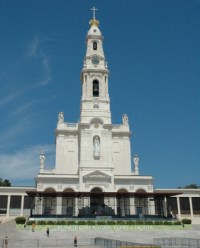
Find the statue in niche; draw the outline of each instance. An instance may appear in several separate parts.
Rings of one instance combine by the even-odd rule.
[[[93,146],[94,150],[94,154],[95,156],[99,155],[100,151],[100,143],[98,138],[96,137],[95,137]]]
[[[128,123],[128,115],[126,114],[125,113],[122,117],[123,126],[124,125],[126,125],[127,127]]]
[[[64,121],[64,112],[59,112],[58,117],[58,121],[59,123],[63,123]]]
[[[45,156],[44,152],[43,154],[42,152],[40,155],[40,167],[43,168],[44,168]]]

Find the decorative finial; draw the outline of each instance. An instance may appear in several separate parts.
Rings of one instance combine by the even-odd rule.
[[[90,9],[93,11],[93,19],[96,19],[95,15],[95,11],[99,10],[94,7]]]

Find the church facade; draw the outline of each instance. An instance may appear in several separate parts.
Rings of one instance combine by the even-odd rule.
[[[144,192],[153,193],[153,180],[152,176],[140,176],[139,173],[138,163],[139,159],[137,155],[133,157],[134,165],[134,170],[132,171],[131,159],[130,136],[131,134],[128,121],[128,116],[124,113],[121,124],[112,124],[109,93],[108,89],[109,79],[109,72],[103,49],[103,37],[99,28],[99,22],[94,17],[90,22],[90,28],[87,34],[86,40],[87,46],[83,66],[81,73],[81,85],[82,89],[80,119],[80,123],[71,123],[65,122],[63,112],[59,112],[56,133],[56,161],[55,168],[51,171],[46,170],[44,164],[45,156],[41,153],[40,160],[40,172],[36,178],[37,188],[37,192],[89,192],[98,194],[112,192],[113,194],[118,192],[125,193]],[[109,205],[101,199],[95,204],[96,199],[89,199],[85,207],[94,208],[92,212],[100,212],[101,204]],[[114,199],[109,199],[109,204],[117,207],[118,203]],[[70,202],[73,208],[75,203]],[[136,214],[134,209],[131,214]],[[60,199],[59,204],[63,204]],[[111,210],[116,212],[116,208]],[[94,204],[89,201],[93,200]]]
[[[144,176],[139,174],[139,158],[136,154],[132,159],[130,139],[131,133],[127,114],[122,114],[122,122],[119,124],[113,124],[110,106],[110,100],[108,87],[109,83],[109,70],[104,53],[103,44],[103,37],[99,27],[99,23],[95,16],[94,12],[86,38],[86,52],[81,73],[81,87],[82,91],[80,103],[80,121],[77,123],[70,123],[66,121],[63,112],[58,113],[58,118],[56,132],[56,151],[55,168],[50,170],[45,167],[45,154],[40,154],[40,165],[39,172],[36,178],[36,187],[24,189],[21,193],[23,193],[23,199],[27,197],[30,199],[30,214],[31,218],[38,217],[97,217],[101,216],[118,217],[149,217],[147,216],[167,217],[175,215],[181,216],[181,208],[179,196],[183,195],[184,190],[180,190],[154,189],[152,176]],[[195,206],[199,206],[197,213],[200,217],[200,191],[194,191]],[[193,200],[188,197],[189,211],[194,214],[193,207]],[[24,200],[20,204],[20,214],[23,213]],[[6,200],[6,214],[9,210],[8,203]]]

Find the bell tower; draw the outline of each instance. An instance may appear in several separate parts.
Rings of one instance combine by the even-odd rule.
[[[122,121],[118,124],[113,124],[111,119],[110,100],[108,90],[108,82],[109,72],[103,49],[103,37],[99,28],[99,22],[95,17],[96,9],[92,7],[93,15],[86,37],[86,53],[81,74],[81,79],[82,93],[80,103],[81,107],[80,114],[80,121],[76,123],[70,123],[65,121],[64,111],[58,114],[57,128],[55,133],[56,137],[56,151],[55,168],[51,170],[45,168],[44,164],[45,156],[41,153],[40,160],[40,172],[36,179],[37,185],[37,190],[40,192],[50,188],[58,192],[70,193],[79,192],[80,198],[84,195],[83,209],[93,208],[95,204],[99,206],[103,204],[115,206],[114,212],[117,213],[117,206],[124,208],[124,203],[113,198],[113,202],[100,198],[97,202],[95,193],[105,192],[114,193],[121,195],[121,193],[135,192],[138,190],[149,192],[153,191],[153,180],[151,176],[139,176],[139,157],[135,156],[133,160],[135,168],[132,172],[131,159],[131,147],[130,140],[131,132],[129,128],[129,122],[127,113],[122,115]],[[62,205],[61,197],[58,198],[56,214],[66,214],[64,207],[66,204],[65,199]],[[80,199],[76,198],[74,202],[76,204],[75,213],[77,216],[79,207],[77,203]],[[91,197],[87,197],[84,192],[91,192]],[[134,197],[130,203],[131,207],[134,203]]]
[[[87,34],[86,39],[86,54],[84,59],[83,68],[81,72],[82,94],[81,102],[81,106],[80,123],[90,123],[91,119],[97,117],[101,119],[104,124],[111,124],[110,101],[108,91],[108,78],[109,72],[103,49],[103,37],[99,28],[99,22],[94,15],[96,10],[94,6],[92,9],[93,13],[93,19],[89,22],[90,28]]]

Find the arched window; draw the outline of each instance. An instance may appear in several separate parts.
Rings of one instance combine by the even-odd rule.
[[[97,42],[95,40],[93,43],[93,50],[97,50]]]
[[[93,97],[99,97],[99,84],[98,80],[94,80],[93,83]]]

